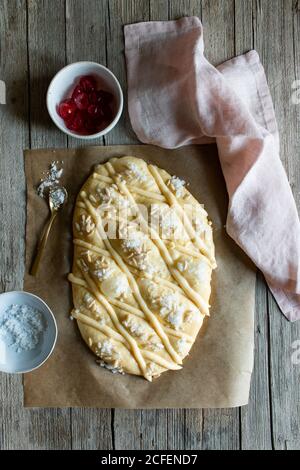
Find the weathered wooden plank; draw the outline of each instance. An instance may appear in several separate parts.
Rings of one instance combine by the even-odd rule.
[[[268,361],[269,346],[268,310],[266,285],[262,275],[259,273],[257,277],[256,287],[255,332],[255,346],[254,365],[248,406],[241,408],[241,448],[245,450],[265,450],[272,449],[271,430],[270,396],[269,371],[269,359]]]
[[[270,396],[268,374],[269,332],[268,330],[267,297],[267,287],[262,275],[258,274],[256,286],[255,327],[255,356],[251,387],[248,406],[241,408],[241,445],[242,449],[268,449],[272,448],[271,437]],[[253,48],[253,26],[252,22],[253,14],[253,3],[250,1],[246,1],[235,0],[235,55],[239,55]]]
[[[69,431],[69,410],[57,409],[23,409],[22,377],[2,374],[0,384],[0,421],[1,425],[0,440],[0,449],[66,449],[71,447],[71,435]]]
[[[0,127],[1,131],[0,146],[0,208],[2,222],[0,228],[1,249],[0,254],[0,291],[22,289],[24,265],[24,241],[23,237],[25,226],[25,204],[24,197],[25,183],[23,165],[22,148],[29,145],[29,135],[27,123],[28,109],[27,90],[28,86],[27,79],[26,11],[26,0],[13,0],[9,2],[0,0],[0,79],[6,83],[6,104],[0,104]],[[19,443],[23,448],[23,412],[21,408],[22,398],[22,386],[21,377],[0,374],[0,449],[17,447]]]
[[[169,19],[169,1],[167,0],[149,0],[149,19],[152,21],[165,21]]]
[[[107,0],[84,0],[66,0],[66,62],[69,63],[86,60],[94,61],[105,66],[107,65],[106,25],[107,19],[108,4]],[[68,136],[68,143],[69,147],[82,147],[88,145],[103,145],[103,138],[93,139],[89,141],[77,139]]]
[[[47,111],[45,97],[48,86],[51,80],[57,71],[65,65],[65,7],[64,0],[28,0],[28,43],[30,82],[30,111],[31,143],[32,147],[62,147],[66,142],[66,138],[64,134],[58,130],[50,118]]]
[[[30,116],[31,146],[36,148],[43,147],[60,147],[66,145],[66,137],[55,127],[47,113],[45,99],[45,94],[49,83],[54,74],[65,64],[65,5],[63,0],[28,0],[28,48],[30,80],[29,84],[30,94]],[[66,409],[36,409],[34,410],[25,410],[23,421],[26,431],[22,440],[27,440],[27,448],[44,449],[48,448],[61,449],[71,448],[70,419],[70,410]]]
[[[234,409],[211,409],[203,410],[202,439],[202,450],[234,450],[239,449],[240,445],[239,433],[240,429],[239,420],[239,408]]]
[[[199,417],[198,410],[190,410],[171,409],[167,410],[115,410],[114,430],[115,432],[115,449],[143,449],[152,450],[167,449],[171,450],[190,449],[200,448],[201,440],[201,426],[198,417]],[[185,412],[188,416],[185,420]]]
[[[6,104],[0,104],[0,126],[1,130],[0,149],[1,156],[0,161],[0,203],[2,223],[0,229],[1,249],[0,254],[1,260],[0,287],[1,291],[22,287],[24,266],[23,265],[24,245],[23,235],[25,222],[24,210],[25,206],[24,196],[25,184],[22,150],[29,142],[29,135],[27,121],[28,113],[27,84],[27,57],[26,34],[26,2],[21,0],[8,2],[1,0],[0,5],[0,79],[6,84]],[[20,233],[20,237],[15,235]]]
[[[202,6],[203,0],[169,0],[169,15],[170,19],[177,19],[184,16],[195,16],[202,17]]]
[[[7,449],[22,449],[26,448],[26,436],[24,440],[24,433],[25,429],[24,422],[24,412],[22,409],[22,380],[21,376],[14,376],[6,374],[0,374],[0,421],[1,425],[0,430],[0,450]]]
[[[293,92],[295,92],[295,88],[296,86],[298,91],[300,87],[300,0],[294,0],[292,5],[293,27],[292,49],[293,59],[293,73],[291,70],[291,83]],[[289,160],[289,176],[293,191],[294,197],[295,197],[298,209],[300,208],[300,194],[298,182],[299,182],[299,175],[300,171],[299,164],[299,159],[294,157],[291,153]],[[292,117],[293,121],[294,132],[291,136],[291,142],[296,151],[295,155],[299,155],[300,145],[299,138],[295,140],[295,135],[300,136],[300,121],[299,117],[300,109],[300,102],[290,99]],[[295,173],[297,181],[295,181],[292,177]]]
[[[142,437],[143,433],[141,429],[141,422],[142,422],[140,410],[117,410],[117,408],[114,412],[113,428],[114,430],[114,449],[141,449],[143,446],[143,439]]]
[[[234,17],[235,55],[239,55],[245,53],[253,48],[253,43],[254,39],[253,34],[253,5],[252,1],[247,1],[235,0],[234,7]]]
[[[113,442],[111,410],[107,409],[79,408],[75,408],[71,410],[71,423],[72,445],[72,449],[81,449],[85,450],[89,449],[94,450],[101,450],[99,449],[107,450],[113,448]]]
[[[273,298],[269,295],[270,328],[271,348],[270,368],[271,378],[271,406],[272,414],[273,444],[275,449],[300,449],[299,402],[300,404],[299,381],[299,363],[293,364],[292,359],[292,355],[295,351],[293,345],[295,341],[299,341],[300,335],[300,329],[299,324],[292,324],[287,322],[281,314]]]
[[[234,56],[235,47],[234,46],[234,0],[202,0],[202,18],[204,29],[204,34],[205,52],[206,56],[210,62],[216,65]]]
[[[281,157],[286,168],[299,207],[299,202],[300,164],[295,155],[299,155],[299,140],[296,135],[299,130],[299,123],[298,119],[299,105],[295,105],[291,102],[292,84],[296,77],[294,72],[300,63],[295,64],[295,57],[299,57],[299,47],[295,40],[299,38],[297,30],[299,26],[299,4],[291,0],[267,0],[263,2],[257,2],[255,18],[255,47],[260,54],[268,76],[281,136]],[[300,338],[300,323],[291,324],[287,322],[281,314],[272,296],[268,293],[269,311],[270,347],[271,412],[273,434],[272,438],[275,449],[299,448],[300,439],[299,410],[300,395],[299,390],[299,365],[294,365],[291,358],[293,352],[292,345],[294,341]]]
[[[149,20],[149,0],[137,0],[133,1],[127,0],[110,0],[108,3],[108,8],[106,26],[107,58],[107,65],[118,78],[122,87],[124,94],[124,109],[123,114],[117,127],[104,138],[107,145],[117,144],[126,144],[138,142],[134,133],[131,127],[127,107],[126,75],[124,51],[124,43],[123,26],[130,23]]]
[[[1,160],[0,164],[1,180],[1,214],[6,223],[0,227],[3,231],[1,253],[1,290],[11,290],[22,286],[24,263],[24,243],[25,203],[24,195],[25,187],[22,149],[29,146],[28,107],[28,71],[26,38],[27,34],[26,1],[15,1],[5,2],[1,1],[0,33],[1,37],[1,75],[7,84],[7,105],[0,109],[1,115]],[[3,374],[1,378],[1,425],[0,448],[47,448],[66,447],[69,438],[65,439],[66,433],[61,431],[68,429],[69,412],[41,410],[24,410],[22,406],[22,376],[11,376]],[[43,86],[36,78],[42,76],[42,63],[36,69],[34,59],[31,64],[33,72],[31,86],[36,88],[31,100],[30,115],[32,119],[32,128],[36,127],[36,119],[39,123],[44,122],[45,104],[38,114],[42,99],[44,99]],[[31,38],[35,43],[36,50],[41,51],[37,43],[37,36],[41,37],[45,23],[38,23],[42,16],[37,17],[37,6],[30,2],[28,11],[29,15],[29,34],[35,31]],[[11,199],[11,188],[14,188],[14,197]],[[37,24],[42,28],[38,35]],[[58,441],[58,437],[57,431],[61,433]],[[40,56],[36,54],[35,59]]]
[[[212,0],[214,1],[202,0],[202,19],[204,27],[204,32],[205,52],[208,59],[214,64],[218,64],[233,56],[235,48],[234,33],[234,1],[228,0],[225,2],[221,0]],[[202,437],[203,441],[202,447],[206,449],[238,449],[240,445],[240,430],[239,409],[233,409],[227,410],[203,410],[203,433]]]
[[[203,426],[203,415],[202,410],[186,409],[185,412],[185,424],[184,435],[185,449],[190,450],[197,450],[202,449],[202,444],[203,436],[202,432]]]

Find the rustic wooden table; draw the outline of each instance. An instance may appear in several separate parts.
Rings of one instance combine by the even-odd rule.
[[[5,81],[7,89],[7,104],[0,106],[0,203],[1,216],[0,291],[22,288],[24,264],[25,188],[22,150],[26,148],[78,146],[80,142],[67,137],[55,128],[48,117],[45,105],[45,92],[52,76],[67,63],[87,59],[106,64],[119,78],[125,90],[124,44],[122,28],[124,24],[140,21],[173,19],[185,15],[196,15],[203,19],[207,57],[215,64],[253,48],[257,50],[265,67],[274,103],[281,135],[281,154],[299,209],[300,205],[300,163],[299,159],[300,105],[292,104],[293,83],[300,75],[300,2],[294,0],[46,0],[0,0],[0,80]],[[249,405],[240,409],[204,410],[163,410],[143,411],[80,409],[24,409],[22,405],[22,377],[2,374],[0,382],[0,449],[241,449],[300,449],[300,394],[299,379],[300,365],[292,364],[293,342],[300,339],[300,324],[290,324],[281,315],[260,274],[258,274],[256,299],[255,362]],[[126,110],[116,130],[94,144],[123,144],[136,142]]]

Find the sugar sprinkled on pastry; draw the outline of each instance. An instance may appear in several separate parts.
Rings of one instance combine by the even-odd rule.
[[[76,320],[83,339],[97,357],[99,364],[113,372],[139,375],[150,381],[165,371],[181,369],[183,360],[188,354],[202,325],[204,317],[209,315],[209,302],[212,270],[216,267],[211,224],[204,209],[188,191],[186,182],[176,176],[171,176],[167,172],[136,157],[121,157],[97,166],[94,172],[87,180],[78,195],[73,218],[74,254],[73,269],[68,278],[72,284],[74,309],[71,314]]]

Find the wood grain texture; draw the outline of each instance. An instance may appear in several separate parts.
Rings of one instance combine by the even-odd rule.
[[[6,83],[6,105],[0,105],[0,127],[1,131],[0,144],[0,203],[1,219],[6,222],[1,224],[0,229],[1,248],[0,253],[0,291],[22,289],[24,266],[24,250],[25,204],[24,197],[25,185],[22,156],[22,149],[29,144],[29,132],[27,123],[28,111],[27,90],[28,85],[27,68],[26,19],[26,4],[24,0],[7,2],[0,0],[0,79]],[[24,447],[23,435],[24,431],[24,413],[22,409],[22,381],[20,376],[11,376],[1,373],[0,380],[0,449],[14,447],[17,440]],[[14,188],[14,197],[11,199],[11,188]],[[14,49],[14,54],[9,53]],[[22,236],[14,236],[18,233]]]
[[[254,367],[250,392],[249,405],[241,408],[241,448],[245,450],[268,450],[272,449],[271,419],[270,400],[269,363],[269,350],[270,346],[269,339],[268,311],[267,292],[266,284],[260,272],[257,276],[256,291],[256,308],[255,329],[254,333],[255,337],[255,350]]]
[[[29,111],[30,146],[34,148],[49,147],[64,147],[67,141],[66,136],[59,131],[51,121],[46,109],[45,96],[49,82],[53,76],[66,63],[65,40],[65,6],[63,0],[28,0],[27,14],[28,18],[28,55],[29,85],[30,93],[29,100],[30,106]],[[65,449],[71,447],[70,423],[70,410],[56,409],[29,409],[24,411],[27,429],[26,436],[28,448],[49,449]]]
[[[138,142],[134,133],[131,128],[130,121],[127,109],[126,76],[124,49],[124,36],[123,29],[124,25],[136,22],[149,20],[149,11],[150,9],[149,0],[138,0],[134,1],[128,0],[109,0],[106,25],[106,37],[107,59],[107,65],[118,78],[124,91],[124,110],[118,126],[104,138],[107,145],[136,143]]]
[[[300,134],[300,106],[292,103],[292,83],[300,78],[300,2],[296,0],[26,0],[0,0],[0,79],[7,83],[7,105],[0,105],[0,207],[2,219],[8,222],[0,226],[0,291],[22,288],[24,264],[25,184],[23,170],[22,150],[26,147],[57,147],[85,145],[87,143],[67,138],[55,128],[47,114],[45,104],[45,94],[50,78],[66,63],[89,58],[107,65],[118,77],[125,92],[126,76],[124,54],[123,25],[138,21],[174,19],[186,15],[196,15],[203,19],[206,57],[215,64],[255,47],[259,53],[268,78],[281,134],[281,156],[288,173],[297,204],[300,209],[300,164],[298,159],[300,142],[294,137]],[[43,449],[238,449],[300,449],[300,418],[299,365],[292,364],[293,342],[300,339],[300,324],[289,324],[280,313],[262,278],[258,275],[256,297],[255,362],[249,405],[241,409],[221,410],[160,410],[22,409],[22,378],[2,374],[0,381],[0,449],[26,448]],[[131,128],[127,110],[126,91],[124,112],[119,125],[106,138],[94,140],[91,144],[122,144],[138,142]],[[10,188],[14,188],[14,199],[10,197]]]
[[[297,3],[292,0],[280,0],[272,1],[266,0],[262,2],[256,2],[254,30],[254,44],[261,57],[269,79],[269,83],[279,127],[281,131],[281,157],[286,169],[299,207],[299,193],[300,173],[299,160],[294,156],[299,154],[299,140],[294,137],[299,134],[299,105],[295,105],[291,102],[292,88],[292,83],[295,79],[295,72],[296,68],[295,59],[299,45],[295,43],[295,35],[297,31],[295,24],[299,26],[299,11],[296,7]],[[300,444],[299,401],[300,396],[299,389],[299,365],[293,365],[291,359],[293,341],[300,338],[300,327],[299,322],[292,324],[286,321],[280,312],[272,296],[268,293],[269,328],[270,332],[270,360],[269,369],[271,392],[272,443],[275,449],[299,448]],[[276,15],[274,9],[274,4],[276,4]]]
[[[255,354],[254,367],[251,387],[250,391],[249,406],[241,408],[240,414],[241,422],[241,449],[272,449],[271,428],[270,403],[270,386],[268,374],[269,339],[267,293],[267,287],[262,275],[258,273],[256,287],[256,298],[255,337]],[[235,0],[234,24],[235,28],[235,56],[253,49],[254,37],[252,23],[249,19],[254,17],[255,12],[255,7],[251,1],[247,1]]]
[[[50,81],[56,72],[65,65],[66,61],[65,40],[65,5],[63,0],[28,0],[27,15],[28,13],[28,58],[29,76],[30,80],[29,84],[30,94],[29,98],[30,106],[30,141],[32,148],[39,147],[61,147],[65,145],[67,141],[66,136],[58,130],[51,120],[47,112],[45,99],[48,86]]]
[[[234,38],[235,26],[234,22],[235,10],[234,0],[212,0],[202,0],[202,20],[204,27],[204,40],[206,56],[213,65],[216,65],[234,56],[235,49],[234,45],[235,43]]]

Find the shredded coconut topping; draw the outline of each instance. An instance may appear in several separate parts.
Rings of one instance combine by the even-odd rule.
[[[131,177],[129,178],[135,179],[138,181],[143,182],[147,181],[147,176],[136,163],[130,162],[127,165],[128,170],[125,170],[125,175]]]
[[[106,280],[110,275],[111,274],[111,270],[109,270],[106,268],[100,268],[98,269],[97,269],[93,272],[96,278],[100,281]]]
[[[105,340],[101,343],[100,341],[97,345],[100,351],[102,357],[111,357],[114,351],[114,347],[111,341],[109,340]]]
[[[142,340],[142,341],[146,341],[149,335],[144,326],[136,322],[133,318],[127,317],[123,322],[124,326],[135,336]]]
[[[115,286],[115,297],[119,297],[127,293],[128,289],[128,283],[127,279],[125,275],[119,275],[117,279],[117,283]]]
[[[50,198],[54,208],[57,209],[64,204],[66,198],[66,194],[65,190],[61,187],[56,187],[58,188],[55,188],[50,191]]]
[[[164,295],[159,299],[160,307],[160,315],[164,318],[166,318],[169,323],[175,328],[173,329],[179,329],[182,325],[184,317],[185,308],[182,304],[181,306],[179,300],[177,293]]]
[[[25,351],[33,350],[37,345],[46,327],[46,323],[41,312],[38,310],[28,305],[17,305],[13,304],[8,306],[5,311],[0,313],[0,337],[8,347],[10,347],[15,351],[19,353]]]
[[[125,252],[131,251],[135,251],[141,248],[144,241],[142,238],[134,237],[136,238],[131,238],[122,240],[121,245]]]
[[[115,349],[114,345],[110,339],[105,339],[104,341],[100,342],[98,342],[95,349],[95,353],[103,360],[113,366],[114,368],[119,366],[119,358],[120,358],[119,354]]]
[[[186,184],[186,182],[178,177],[177,176],[173,176],[169,179],[168,184],[169,185],[170,185],[175,192],[176,197],[182,197],[184,188]]]
[[[157,266],[154,264],[149,263],[145,266],[144,270],[145,274],[146,274],[151,277],[152,276],[154,276],[157,272]]]
[[[180,328],[182,325],[184,317],[184,306],[180,305],[182,306],[178,306],[176,310],[168,315],[168,321],[176,330]]]
[[[127,257],[128,262],[138,269],[143,270],[147,270],[149,265],[148,260],[148,255],[150,250],[145,247],[145,238],[139,234],[134,234],[128,239],[124,239],[121,241],[121,245],[125,253],[129,253]]]
[[[97,198],[101,204],[111,204],[114,198],[116,193],[116,189],[113,187],[111,186],[101,187],[99,184],[96,189],[96,196]]]
[[[45,198],[47,197],[50,189],[56,186],[58,186],[63,173],[63,168],[60,166],[58,161],[52,161],[48,170],[43,174],[44,176],[37,187],[37,193],[40,197]],[[64,162],[60,162],[61,164]]]
[[[100,256],[94,263],[94,267],[93,273],[95,276],[99,281],[103,281],[107,279],[112,275],[113,271],[113,270],[110,266],[109,268],[109,263],[107,259],[103,256]]]
[[[194,262],[189,265],[189,269],[188,270],[189,274],[193,274],[199,282],[205,282],[205,281],[207,277],[207,266],[205,262]]]

